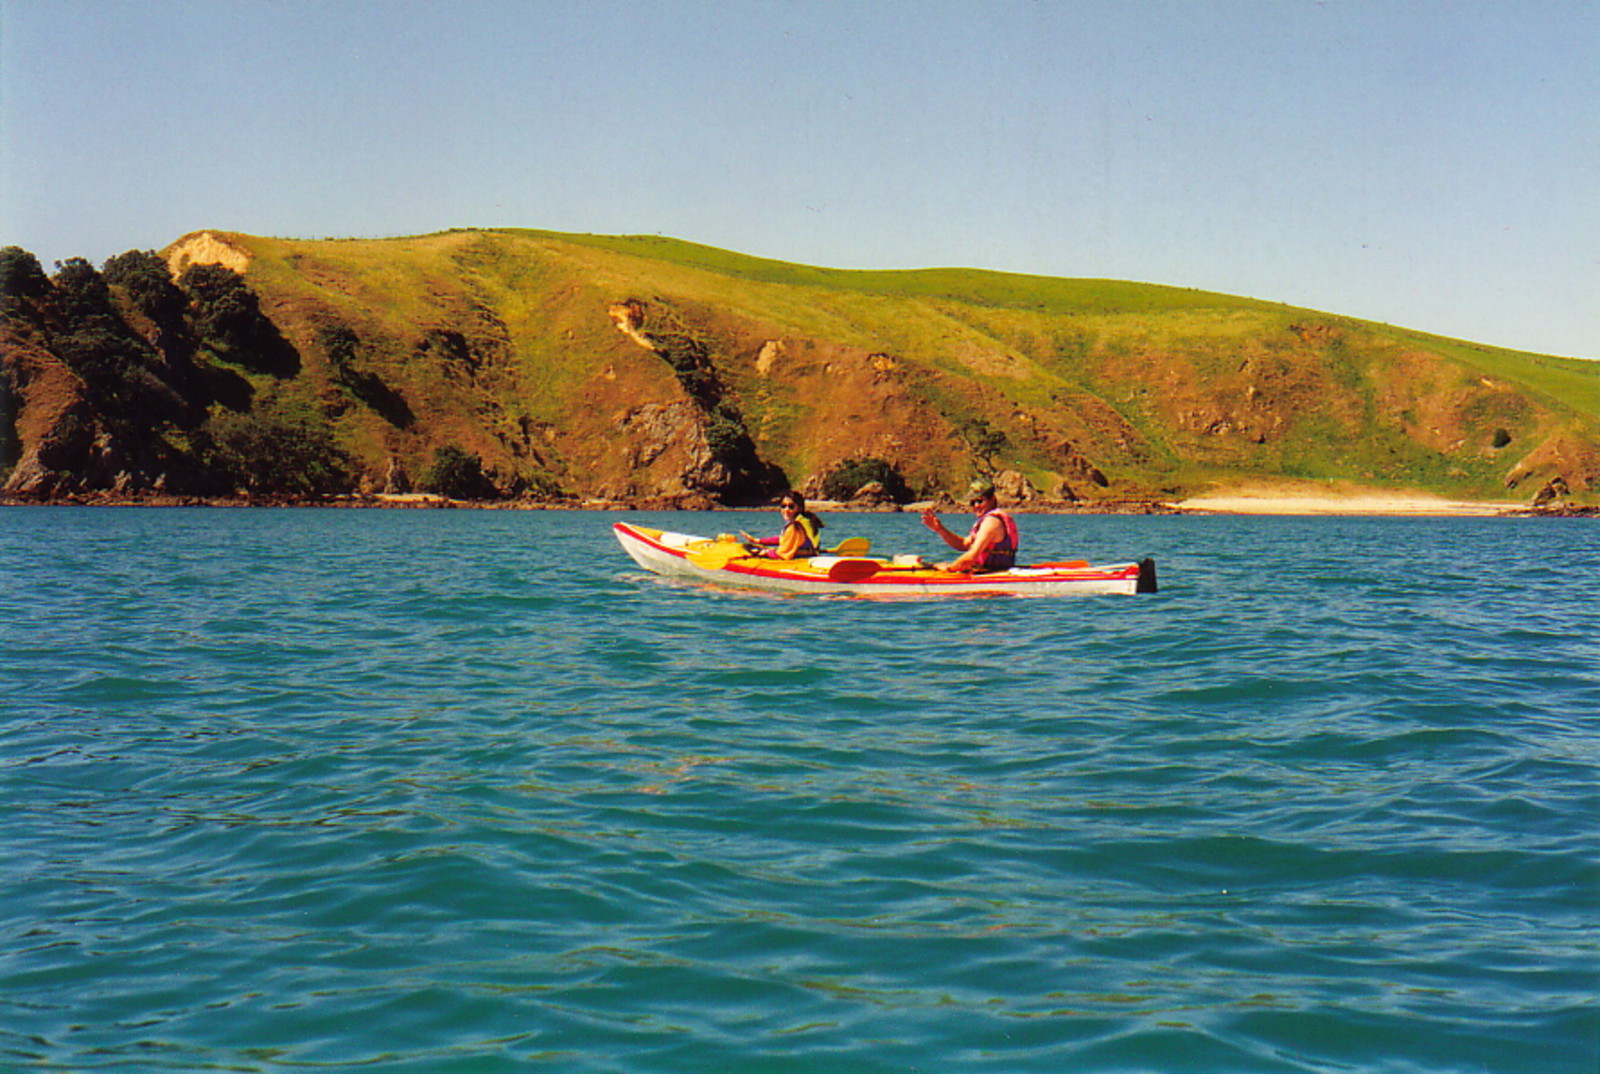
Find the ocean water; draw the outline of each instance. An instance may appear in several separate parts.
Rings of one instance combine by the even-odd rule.
[[[1039,558],[1158,559],[1163,591],[1152,596],[899,602],[749,595],[662,582],[635,569],[609,533],[620,516],[696,533],[773,524],[766,516],[441,511],[3,508],[0,525],[0,1069],[66,1071],[1101,1072],[1596,1072],[1600,1050],[1600,528],[1585,520],[1024,517],[1024,550]],[[936,552],[914,515],[839,515],[826,536],[869,535],[881,552]]]

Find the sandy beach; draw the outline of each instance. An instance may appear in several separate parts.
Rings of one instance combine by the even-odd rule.
[[[1174,506],[1186,512],[1224,514],[1269,515],[1345,515],[1490,517],[1526,511],[1529,505],[1520,502],[1457,501],[1420,494],[1354,493],[1350,494],[1267,491],[1233,491],[1194,497],[1177,502]]]

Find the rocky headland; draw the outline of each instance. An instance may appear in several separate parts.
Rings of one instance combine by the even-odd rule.
[[[507,231],[464,231],[400,240],[291,241],[200,231],[159,252],[129,252],[97,268],[75,258],[48,276],[26,250],[0,250],[0,503],[66,503],[704,509],[764,505],[787,486],[847,510],[894,510],[947,498],[978,473],[995,481],[1005,502],[1035,512],[1589,513],[1600,498],[1600,363],[1522,354],[1250,299],[1114,281],[1057,280],[955,270],[844,272],[771,262],[670,240]]]

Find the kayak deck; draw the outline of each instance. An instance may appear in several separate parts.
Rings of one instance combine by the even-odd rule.
[[[1043,564],[975,574],[952,572],[915,562],[859,556],[822,555],[788,562],[750,555],[737,543],[618,522],[612,528],[624,550],[639,566],[663,576],[779,592],[898,596],[1120,594],[1156,592],[1155,561],[1098,566],[1083,563]]]

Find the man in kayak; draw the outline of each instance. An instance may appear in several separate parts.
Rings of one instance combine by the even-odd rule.
[[[816,515],[806,510],[805,500],[797,493],[790,491],[780,497],[779,509],[785,525],[777,537],[756,538],[743,531],[739,534],[748,544],[766,547],[759,554],[769,558],[790,560],[820,555],[820,533],[823,523]]]
[[[969,488],[968,502],[977,517],[965,539],[947,528],[931,509],[924,512],[921,520],[952,548],[963,553],[952,562],[940,565],[941,569],[965,573],[1008,569],[1014,566],[1019,544],[1018,526],[1011,513],[999,508],[993,485],[986,481],[974,481]]]

